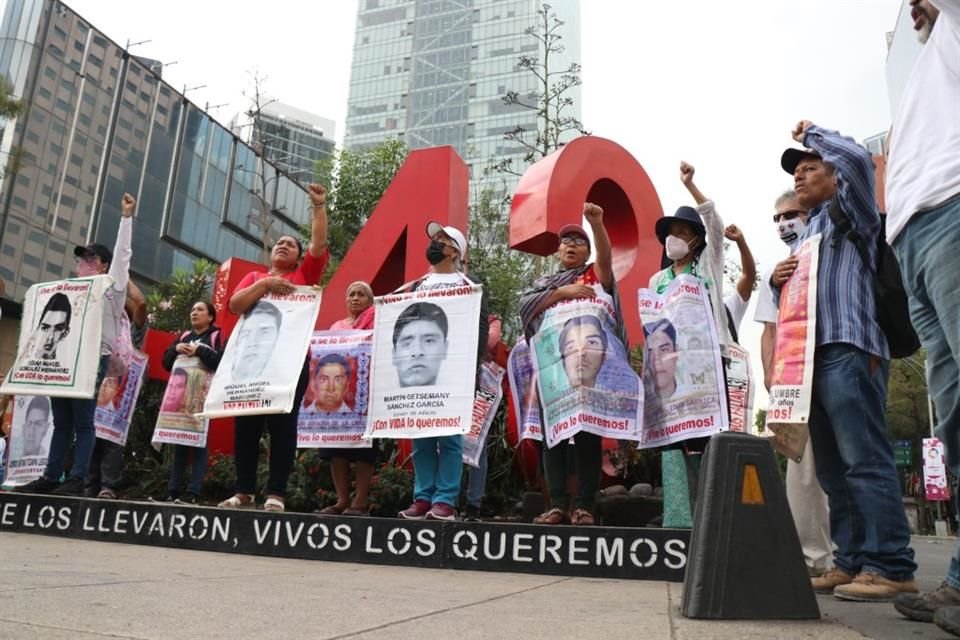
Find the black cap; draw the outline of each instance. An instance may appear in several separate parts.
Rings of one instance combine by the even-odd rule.
[[[76,257],[95,256],[99,257],[103,263],[108,264],[112,263],[112,252],[104,245],[97,243],[92,243],[85,246],[76,246],[74,249],[74,254]]]
[[[818,152],[811,149],[806,149],[788,148],[783,153],[781,157],[781,166],[788,174],[793,175],[798,164],[805,158],[815,158],[822,161],[821,155]]]
[[[687,206],[680,206],[673,216],[665,216],[656,221],[655,232],[661,244],[665,244],[665,240],[668,234],[671,222],[678,221],[686,223],[693,227],[696,234],[702,237],[706,240],[706,233],[705,228],[697,211],[691,207]]]

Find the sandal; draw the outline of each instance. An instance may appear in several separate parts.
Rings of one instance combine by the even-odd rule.
[[[566,524],[568,520],[567,514],[558,508],[553,508],[548,511],[534,518],[533,523],[538,524],[557,525]]]
[[[343,514],[346,508],[340,508],[336,504],[325,507],[317,512],[321,515],[339,515]]]
[[[573,525],[586,526],[591,526],[595,524],[594,518],[590,512],[584,509],[577,508],[572,514],[571,519]]]
[[[235,494],[235,495],[221,502],[217,505],[219,508],[234,509],[255,509],[256,507],[254,496],[247,494]]]
[[[346,509],[342,512],[342,515],[347,516],[366,516],[370,513],[368,509],[362,509],[350,507]]]
[[[285,509],[283,498],[272,496],[266,499],[263,507],[264,511],[282,513]]]

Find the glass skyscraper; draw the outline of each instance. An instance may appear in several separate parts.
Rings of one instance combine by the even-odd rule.
[[[217,263],[233,256],[259,261],[261,257],[260,203],[265,202],[271,211],[270,235],[293,233],[309,219],[309,202],[304,187],[257,156],[249,146],[166,83],[142,60],[134,57],[62,3],[55,0],[0,0],[0,71],[27,106],[22,115],[2,125],[0,152],[7,169],[0,185],[0,275],[6,283],[6,304],[19,302],[31,284],[69,276],[75,264],[72,246],[96,241],[112,247],[120,219],[120,198],[125,191],[137,196],[138,208],[134,223],[132,272],[142,282],[160,281],[201,256]],[[263,194],[257,173],[263,166],[268,176],[267,193]]]
[[[317,161],[332,155],[335,147],[335,125],[333,121],[279,102],[273,102],[261,109],[259,126],[250,127],[252,135],[259,129],[263,137],[266,157],[289,174],[304,184],[310,183],[315,173],[315,165]]]
[[[502,96],[511,90],[523,96],[537,88],[533,73],[516,65],[521,55],[538,56],[538,41],[523,32],[536,23],[541,0],[359,0],[344,146],[355,149],[370,147],[389,137],[402,138],[411,149],[451,144],[471,168],[471,179],[478,181],[487,162],[513,158],[514,169],[522,171],[526,149],[517,143],[504,140],[503,135],[519,126],[530,131],[537,130],[536,111],[524,107],[504,104]],[[551,8],[564,23],[560,32],[565,50],[550,61],[550,71],[561,71],[580,60],[579,0],[555,0]],[[575,87],[567,94],[574,101],[566,115],[580,118],[580,87]]]

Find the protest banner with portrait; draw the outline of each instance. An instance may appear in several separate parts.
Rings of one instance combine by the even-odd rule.
[[[371,439],[362,439],[367,423],[373,331],[318,331],[312,336],[310,344],[310,382],[298,415],[298,448],[370,448],[373,444]]]
[[[490,428],[498,410],[503,394],[502,384],[506,369],[491,361],[481,363],[479,382],[474,401],[473,412],[470,430],[463,437],[463,462],[471,466],[479,468],[479,460],[486,443]]]
[[[630,365],[625,348],[615,333],[613,300],[600,285],[594,285],[597,297],[564,301],[553,305],[544,313],[542,324],[530,343],[543,419],[545,439],[549,448],[583,430],[609,439],[640,440],[643,410],[642,382]]]
[[[311,287],[299,287],[291,294],[267,293],[243,315],[231,334],[219,366],[213,377],[203,410],[204,417],[210,418],[245,415],[290,413],[293,408],[293,403],[303,364],[306,359],[321,300],[321,291]]]
[[[808,422],[810,416],[816,335],[817,283],[821,233],[805,239],[795,253],[799,261],[790,279],[782,287],[779,306],[773,365],[773,373],[765,426],[772,433],[771,442],[775,450],[792,459],[798,459],[802,456],[809,435]]]
[[[12,399],[13,406],[7,457],[7,468],[3,486],[10,488],[22,485],[39,478],[46,468],[53,431],[53,419],[49,397],[39,396],[17,396]]]
[[[539,441],[543,439],[539,405],[539,397],[535,377],[534,365],[530,350],[525,338],[521,337],[511,350],[508,357],[507,372],[515,413],[517,417],[519,436],[519,440],[528,439]]]
[[[157,449],[162,444],[179,444],[197,447],[207,447],[208,420],[201,415],[214,373],[204,365],[198,357],[179,355],[174,362],[166,387],[151,442]]]
[[[24,299],[20,333],[16,358],[5,379],[0,392],[15,395],[44,395],[52,397],[94,398],[100,359],[104,294],[114,281],[110,276],[102,275],[36,284],[29,288]]]
[[[390,438],[411,438],[462,435],[470,430],[474,402],[482,286],[464,285],[449,288],[423,290],[375,298],[376,313],[371,381],[370,411],[365,437]]]
[[[658,447],[692,438],[708,436],[727,429],[727,395],[724,385],[723,368],[716,324],[705,285],[697,278],[688,273],[675,277],[661,295],[650,289],[639,289],[638,301],[645,339],[643,380],[645,393],[644,428],[640,448]]]
[[[945,450],[943,442],[936,437],[922,439],[923,467],[923,477],[926,501],[946,501],[950,499],[949,495],[946,468],[944,460]]]
[[[753,433],[753,411],[752,372],[749,354],[743,347],[731,341],[727,346],[726,372],[727,380],[727,395],[730,417],[730,430],[743,433]]]
[[[134,350],[129,367],[124,375],[116,377],[104,377],[98,392],[94,421],[97,437],[123,446],[126,444],[131,420],[134,412],[141,388],[148,359],[147,354]]]

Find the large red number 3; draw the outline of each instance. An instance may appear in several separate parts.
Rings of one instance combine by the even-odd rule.
[[[636,289],[646,287],[650,276],[659,269],[662,248],[654,233],[655,221],[662,216],[662,208],[656,190],[643,168],[631,154],[611,140],[587,136],[573,140],[561,149],[531,166],[523,175],[515,191],[510,218],[510,244],[512,248],[539,255],[548,255],[557,250],[557,232],[566,223],[582,224],[582,203],[592,202],[604,208],[604,223],[611,240],[614,272],[623,303],[624,320],[631,344],[642,343],[642,328],[636,301]]]

